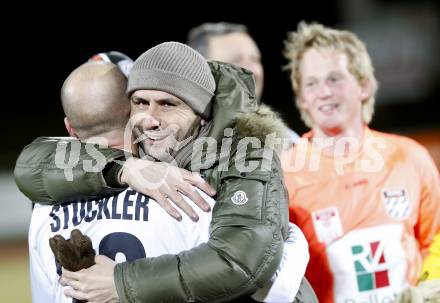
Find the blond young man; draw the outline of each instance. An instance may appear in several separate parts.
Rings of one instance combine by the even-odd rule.
[[[373,115],[375,96],[378,87],[369,55],[364,44],[351,32],[332,29],[318,24],[308,24],[301,22],[296,32],[290,33],[285,52],[297,106],[305,123],[311,130],[283,156],[283,165],[289,196],[290,219],[302,229],[309,243],[310,260],[306,274],[317,294],[320,302],[391,302],[405,286],[415,284],[420,274],[423,257],[427,255],[427,249],[440,226],[440,185],[438,171],[425,148],[408,138],[374,131],[368,127]]]

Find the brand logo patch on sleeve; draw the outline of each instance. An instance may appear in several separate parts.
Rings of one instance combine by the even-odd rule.
[[[236,191],[231,198],[231,200],[234,204],[239,205],[243,205],[248,202],[248,199],[245,191],[239,190],[240,191]]]

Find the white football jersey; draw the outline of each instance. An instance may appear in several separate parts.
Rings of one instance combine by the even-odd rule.
[[[194,205],[194,210],[199,214],[199,222],[193,222],[187,216],[183,215],[182,221],[178,222],[165,212],[158,203],[150,198],[131,189],[127,189],[117,195],[93,200],[70,202],[52,206],[36,204],[33,210],[28,236],[29,246],[31,287],[33,302],[72,302],[72,298],[67,298],[64,294],[64,287],[58,282],[61,274],[61,267],[55,263],[55,258],[49,246],[49,239],[57,234],[62,235],[66,239],[70,238],[70,232],[74,229],[79,229],[84,234],[90,237],[96,254],[104,255],[118,262],[130,261],[141,258],[158,256],[164,254],[176,254],[184,250],[188,250],[200,244],[208,241],[211,213],[202,212],[190,199],[184,197],[188,202]],[[282,262],[278,271],[267,285],[252,296],[255,300],[268,302],[292,301],[295,296],[304,273],[308,260],[308,246],[303,234],[296,226],[291,225],[289,239],[285,242]],[[204,193],[197,191],[213,208],[215,201]]]
[[[49,239],[57,234],[61,234],[66,239],[70,238],[70,232],[74,229],[79,229],[91,239],[96,253],[107,256],[119,262],[128,261],[146,257],[155,257],[166,253],[175,254],[192,248],[208,240],[211,214],[201,211],[198,207],[193,206],[200,218],[198,222],[192,222],[186,215],[180,223],[171,217],[153,200],[131,189],[127,189],[117,195],[100,199],[68,203],[52,206],[36,204],[33,210],[29,231],[29,240],[31,283],[33,302],[72,302],[63,295],[63,288],[58,282],[61,271],[49,246]],[[204,199],[213,206],[214,200],[203,193],[199,191]]]

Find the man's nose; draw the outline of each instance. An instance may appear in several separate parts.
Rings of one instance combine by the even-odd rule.
[[[142,125],[145,130],[149,130],[156,129],[160,127],[160,120],[151,115],[147,114],[145,118],[142,121]]]
[[[147,129],[155,129],[159,127],[161,122],[159,108],[155,103],[151,103],[146,112],[146,116],[144,120],[145,125],[143,126]]]
[[[326,98],[330,97],[332,94],[332,92],[330,88],[327,84],[323,83],[321,83],[318,88],[318,94],[319,98],[325,99]]]
[[[153,129],[159,128],[161,123],[161,121],[158,113],[157,112],[157,108],[153,105],[154,106],[149,106],[149,107],[145,114],[146,114],[143,120],[142,119],[143,128],[148,130]]]

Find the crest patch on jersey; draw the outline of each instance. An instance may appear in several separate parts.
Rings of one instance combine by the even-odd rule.
[[[399,220],[403,220],[409,217],[411,211],[411,207],[408,195],[408,191],[402,187],[400,188],[393,188],[383,189],[381,195],[382,201],[385,207],[387,215],[394,219]]]

